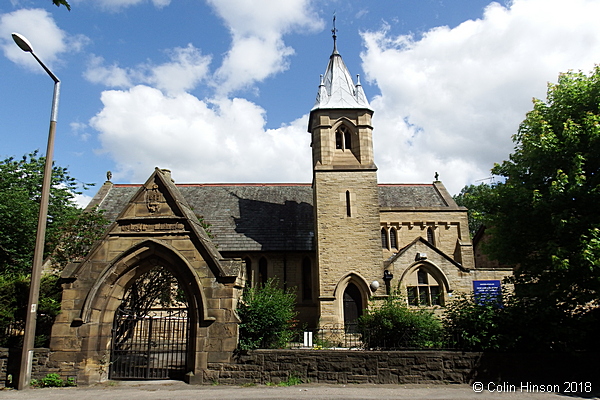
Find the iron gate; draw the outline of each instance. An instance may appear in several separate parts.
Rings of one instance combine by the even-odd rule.
[[[133,315],[124,311],[119,308],[116,312],[113,325],[110,372],[109,379],[182,379],[186,371],[187,353],[187,347],[189,336],[189,322],[187,309],[155,309],[147,315],[141,316]]]

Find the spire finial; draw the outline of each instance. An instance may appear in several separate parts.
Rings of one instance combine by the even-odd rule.
[[[336,34],[338,30],[337,30],[335,25],[336,21],[336,15],[334,10],[333,21],[333,26],[332,31],[331,29],[334,45],[333,54],[337,53],[337,48],[336,44],[337,36]]]

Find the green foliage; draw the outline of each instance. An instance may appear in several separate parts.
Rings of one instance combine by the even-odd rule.
[[[528,113],[514,138],[515,149],[509,160],[495,166],[491,172],[506,179],[495,187],[494,211],[490,216],[488,226],[492,227],[490,247],[491,255],[505,264],[520,266],[515,272],[515,281],[521,293],[553,307],[558,307],[568,312],[572,312],[583,306],[597,305],[600,295],[600,214],[597,209],[600,202],[600,99],[600,67],[596,67],[589,76],[580,72],[570,72],[560,75],[558,83],[549,85],[546,101],[534,100],[534,109]]]
[[[17,160],[11,157],[0,161],[0,220],[0,274],[26,274],[30,272],[36,233],[45,158],[39,157],[36,151]],[[47,238],[52,238],[60,235],[60,228],[81,213],[74,202],[74,196],[79,193],[77,189],[79,185],[75,179],[70,176],[66,168],[54,166],[52,177],[48,209]]]
[[[506,319],[506,306],[500,307],[498,302],[493,301],[481,302],[475,301],[474,296],[462,296],[449,302],[443,320],[444,327],[446,331],[448,339],[451,343],[452,347],[458,347],[470,351],[477,351],[492,350],[497,351],[505,349],[510,338],[503,335],[503,330]],[[501,298],[501,305],[507,303]]]
[[[292,290],[284,291],[277,286],[277,281],[270,279],[265,284],[252,288],[246,288],[241,301],[238,305],[237,312],[241,320],[239,327],[239,349],[246,350],[261,348],[283,348],[293,338],[297,314],[294,310],[296,296]]]
[[[491,207],[491,203],[494,197],[494,186],[483,183],[478,185],[469,185],[464,187],[458,195],[453,196],[453,198],[458,205],[466,207],[468,211],[469,230],[472,238],[481,227],[485,225],[487,217]]]
[[[103,234],[109,222],[104,216],[102,210],[95,208],[87,212],[81,211],[75,213],[64,221],[58,228],[55,235],[49,238],[48,248],[53,250],[49,255],[53,266],[61,271],[68,263],[83,260],[93,245]]]
[[[199,223],[206,233],[210,240],[214,239],[214,236],[211,230],[212,224],[209,223],[205,221],[204,216],[196,214],[195,214],[197,218]]]
[[[15,336],[6,330],[11,328],[17,331],[24,327],[29,290],[29,277],[24,275],[0,275],[0,332],[8,332],[0,337],[0,347],[17,347],[21,345],[22,336]],[[60,311],[60,306],[62,291],[58,275],[48,274],[42,276],[40,287],[40,296],[38,306],[38,316],[36,326],[36,332],[35,347],[48,347],[51,329],[54,320]]]
[[[53,4],[57,6],[58,8],[61,5],[65,6],[70,12],[71,8],[71,7],[69,3],[65,0],[52,0]]]
[[[595,339],[600,333],[597,313],[589,312],[574,314],[568,314],[555,307],[541,307],[538,301],[512,294],[504,293],[498,302],[477,302],[472,295],[459,297],[449,302],[443,321],[449,347],[458,348],[469,351],[518,351],[533,352],[598,350],[599,345]]]
[[[18,159],[10,157],[0,161],[0,221],[0,309],[0,345],[15,346],[20,338],[13,336],[24,326],[25,310],[28,301],[29,283],[38,219],[39,206],[45,161],[45,157],[39,157],[37,151]],[[69,174],[66,168],[53,166],[48,213],[45,257],[49,256],[55,270],[61,270],[67,263],[81,259],[102,233],[107,222],[99,211],[83,212],[74,202],[74,197],[80,184]],[[41,281],[35,346],[47,346],[52,323],[60,310],[61,290],[57,275],[45,274]],[[84,189],[89,185],[83,184]]]
[[[367,348],[417,348],[440,347],[442,338],[442,326],[440,321],[431,310],[416,308],[408,308],[406,300],[396,295],[391,295],[379,306],[375,305],[368,310],[358,319],[358,331],[361,335],[363,342]]]
[[[68,378],[65,380],[62,379],[59,374],[55,373],[49,373],[43,378],[39,380],[31,379],[30,385],[35,388],[52,387],[63,387],[76,386],[75,380],[72,378]]]

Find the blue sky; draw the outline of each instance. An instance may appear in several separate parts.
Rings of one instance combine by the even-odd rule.
[[[311,158],[306,120],[332,49],[331,22],[334,11],[337,17],[338,48],[352,75],[359,74],[374,111],[374,143],[380,183],[431,182],[436,171],[451,192],[456,194],[462,186],[488,178],[493,163],[506,159],[513,148],[511,137],[531,106],[532,97],[545,98],[547,81],[556,81],[559,72],[571,69],[589,71],[600,59],[600,2],[593,0],[518,0],[496,3],[477,0],[360,1],[352,0],[71,0],[72,11],[53,6],[49,0],[11,0],[0,4],[0,136],[0,157],[21,156],[37,149],[45,153],[53,83],[31,56],[15,46],[10,34],[17,31],[28,38],[37,54],[62,81],[54,160],[82,182],[102,184],[109,169],[113,174],[113,182],[143,182],[156,166],[172,169],[175,182],[311,182]]]

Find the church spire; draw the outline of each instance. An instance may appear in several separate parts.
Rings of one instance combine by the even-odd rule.
[[[332,33],[333,43],[333,50],[325,74],[322,76],[313,110],[318,109],[331,109],[335,108],[346,109],[365,109],[372,110],[365,95],[360,82],[355,84],[337,49],[337,30],[335,25],[336,17],[334,13]]]

